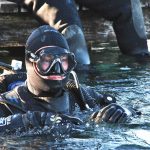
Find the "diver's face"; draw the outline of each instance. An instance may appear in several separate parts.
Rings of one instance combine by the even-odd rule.
[[[44,54],[42,51],[42,54],[34,66],[35,69],[38,74],[39,72],[40,76],[44,76],[43,78],[50,80],[63,80],[65,78],[65,74],[67,73],[69,67],[68,54],[63,53],[59,54],[52,55],[51,53],[47,54]]]
[[[32,77],[31,76],[31,75],[28,77],[33,78],[35,78],[34,81],[33,85],[37,87],[37,88],[39,87],[45,91],[49,91],[53,89],[63,88],[68,80],[68,77],[71,70],[75,67],[76,63],[73,54],[68,52],[68,50],[57,47],[52,47],[49,46],[45,47],[40,48],[42,49],[37,50],[35,54],[34,59],[30,59],[32,64],[32,71],[28,71],[29,75],[31,72],[33,73]],[[31,82],[33,81],[31,80],[30,80]]]
[[[33,64],[30,62],[26,62],[27,72],[27,83],[29,91],[34,94],[38,96],[51,97],[58,95],[64,88],[64,87],[66,84],[68,80],[68,75],[63,76],[63,77],[60,75],[51,75],[50,74],[49,79],[44,79],[39,76],[35,71],[33,67]]]

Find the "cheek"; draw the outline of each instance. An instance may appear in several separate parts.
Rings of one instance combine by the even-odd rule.
[[[66,71],[68,68],[68,61],[64,61],[66,62],[62,62],[63,69]]]
[[[50,66],[48,62],[46,62],[42,64],[42,68],[45,72],[49,67]]]

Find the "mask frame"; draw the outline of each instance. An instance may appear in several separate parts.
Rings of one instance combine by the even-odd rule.
[[[30,62],[32,62],[35,70],[37,74],[44,78],[47,76],[56,75],[66,76],[68,74],[74,69],[77,63],[76,64],[75,55],[72,53],[67,51],[69,50],[65,49],[55,46],[44,46],[39,49],[34,53],[33,53],[29,51],[28,50],[26,54]],[[40,54],[44,53],[45,50],[48,54],[49,54],[53,56],[54,56],[54,57],[50,63],[49,68],[45,72],[40,70],[38,64],[40,61]],[[68,59],[68,67],[66,71],[62,65],[62,63],[60,57],[64,55],[66,55]],[[56,63],[59,67],[60,66],[61,73],[54,73],[56,72],[52,73],[51,71],[54,65],[56,65]]]

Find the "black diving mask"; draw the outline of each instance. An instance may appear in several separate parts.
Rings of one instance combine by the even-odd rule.
[[[62,75],[64,76],[70,72],[72,70],[73,70],[76,65],[75,57],[73,53],[68,52],[68,51],[69,50],[54,46],[45,46],[47,47],[43,47],[36,51],[35,54],[31,53],[30,54],[29,60],[32,62],[33,62],[34,67],[37,73],[43,76],[59,75],[63,76]]]

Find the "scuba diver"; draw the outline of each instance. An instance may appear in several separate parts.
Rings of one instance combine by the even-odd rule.
[[[54,21],[58,22],[61,19],[62,23],[67,23],[67,27],[64,34],[67,40],[71,51],[75,54],[78,63],[83,64],[90,64],[90,59],[82,29],[82,26],[75,3],[75,2],[81,6],[84,6],[96,12],[99,16],[104,18],[113,22],[113,28],[117,39],[118,45],[122,53],[129,55],[137,56],[141,58],[149,56],[147,41],[144,22],[143,15],[141,7],[140,0],[83,0],[69,0],[55,0],[21,0],[23,1],[15,0],[7,0],[15,2],[19,5],[28,9],[28,10],[33,12],[36,17],[42,24],[47,23],[53,27]],[[54,9],[56,13],[56,8],[57,10],[56,21],[54,18]],[[77,44],[71,44],[75,42]]]
[[[61,33],[56,30],[48,25],[43,25],[32,32],[28,39],[26,43],[25,62],[27,73],[21,73],[9,75],[9,79],[7,79],[7,84],[13,79],[17,81],[27,79],[23,83],[9,91],[5,92],[0,95],[0,132],[11,131],[15,132],[18,128],[24,131],[36,127],[41,127],[54,125],[54,120],[56,124],[63,123],[63,126],[67,122],[78,125],[83,123],[82,119],[76,116],[74,112],[79,111],[78,107],[82,113],[85,110],[91,114],[85,117],[92,119],[91,120],[96,123],[103,121],[111,123],[123,123],[127,121],[132,116],[133,112],[127,109],[122,107],[116,103],[116,99],[109,95],[105,95],[100,94],[92,89],[92,88],[80,85],[78,82],[77,76],[73,70],[76,65],[76,60],[74,54],[70,50],[66,40]],[[75,77],[71,80],[71,74]]]

